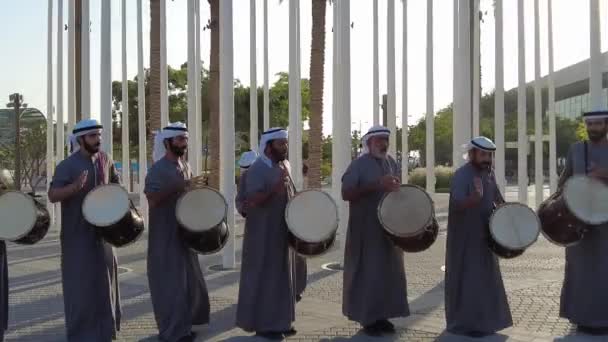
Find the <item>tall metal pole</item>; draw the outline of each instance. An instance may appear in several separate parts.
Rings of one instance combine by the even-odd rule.
[[[460,164],[462,159],[460,150],[461,138],[462,133],[460,128],[461,124],[459,116],[462,111],[461,106],[460,69],[461,67],[459,51],[459,0],[454,0],[453,3],[453,121],[452,119],[453,135],[452,140],[453,146],[452,161],[454,168],[458,167]]]
[[[228,202],[228,215],[227,222],[230,230],[234,233],[235,223],[234,211],[235,185],[235,157],[234,148],[235,144],[234,115],[233,60],[233,13],[232,8],[233,4],[232,0],[221,0],[220,5],[220,54],[222,57],[220,60],[220,113],[222,113],[220,120],[220,134],[222,142],[220,145],[220,151],[221,161],[220,165],[221,177],[221,190]],[[230,234],[229,240],[223,251],[223,268],[235,268],[235,241],[234,234]]]
[[[201,59],[201,44],[200,9],[200,0],[195,0],[195,18],[194,22],[195,42],[195,61],[194,65],[195,69],[195,86],[196,84],[195,93],[195,119],[196,123],[195,127],[195,137],[194,142],[195,146],[194,165],[193,171],[196,176],[200,175],[202,170],[202,152],[203,148],[202,131],[202,98]]]
[[[332,193],[334,198],[339,204],[339,210],[342,210],[340,190],[340,184],[342,175],[338,172],[339,159],[340,159],[337,142],[340,132],[339,109],[339,88],[340,66],[338,57],[339,55],[339,41],[340,29],[339,24],[340,18],[339,5],[339,1],[335,1],[332,3],[333,7],[333,18],[332,23],[333,27],[332,40],[333,41],[332,58],[332,138],[334,139],[332,142],[332,165],[336,165],[336,167],[332,167]]]
[[[130,191],[133,191],[130,187],[130,146],[129,123],[129,101],[128,96],[127,55],[127,19],[127,0],[122,0],[122,23],[121,27],[122,31],[122,100],[121,105],[122,109],[121,122],[121,127],[122,135],[121,139],[122,143],[122,180],[125,187]]]
[[[600,11],[599,0],[590,0],[590,57],[589,78],[590,100],[590,105],[591,109],[596,110],[603,108],[602,89],[602,65],[601,42],[600,15]]]
[[[300,0],[289,0],[289,74],[288,97],[289,122],[288,126],[291,133],[289,136],[289,149],[290,163],[292,166],[292,172],[297,171],[298,137],[297,131],[298,121],[298,110],[297,108],[298,102],[297,98],[298,94],[298,89],[297,85],[298,81],[297,68],[299,67],[297,63],[297,51],[298,47],[297,36],[297,2]],[[298,180],[294,179],[294,183],[298,184]],[[297,178],[297,175],[292,175],[292,177]]]
[[[64,139],[64,124],[63,93],[63,36],[64,32],[63,11],[63,0],[58,0],[57,27],[57,64],[56,103],[56,138],[55,142],[56,158],[57,163],[64,159],[65,142]]]
[[[161,87],[160,92],[161,99],[160,103],[161,111],[161,127],[165,127],[169,123],[168,104],[168,78],[167,55],[166,15],[166,0],[160,0],[160,68],[161,72],[160,77],[160,83]]]
[[[111,1],[102,1],[101,6],[101,44],[100,87],[100,112],[101,122],[105,129],[102,134],[103,138],[102,142],[103,150],[112,157],[113,153],[112,120],[112,90],[111,67]],[[88,116],[83,115],[83,119]]]
[[[258,118],[257,73],[257,54],[256,23],[257,25],[256,16],[256,0],[250,0],[250,138],[250,149],[257,150],[258,140]]]
[[[263,8],[264,12],[264,26],[263,30],[264,36],[264,77],[263,100],[263,126],[264,130],[268,130],[270,125],[269,108],[269,69],[268,46],[268,6],[267,1],[269,0],[264,0]]]
[[[388,0],[387,5],[387,122],[387,127],[390,131],[389,153],[394,157],[396,154],[396,106],[395,73],[395,7],[394,0]]]
[[[430,193],[435,193],[435,152],[434,121],[434,80],[433,57],[433,0],[427,0],[427,27],[426,66],[426,79],[427,83],[426,96],[426,177],[426,191]]]
[[[46,164],[47,192],[50,187],[50,181],[53,170],[54,162],[53,135],[53,43],[53,0],[48,0],[47,37],[47,106],[46,113],[47,111],[46,144]],[[54,205],[48,200],[46,206],[52,222],[54,218]]]
[[[351,121],[350,86],[351,86],[350,38],[350,1],[344,0],[339,0],[339,12],[340,18],[339,20],[340,34],[338,43],[340,52],[338,56],[339,57],[340,71],[339,77],[340,83],[338,89],[340,93],[340,106],[338,114],[338,121],[340,121],[340,130],[336,144],[338,145],[340,157],[337,169],[339,176],[343,175],[351,161],[351,131],[350,133]],[[346,224],[348,220],[348,203],[341,200],[339,213],[340,217],[340,222],[345,224],[340,227],[342,235],[346,233]]]
[[[373,64],[373,125],[380,125],[380,116],[379,112],[380,108],[379,97],[379,64],[378,29],[378,0],[373,0]]]
[[[454,66],[459,70],[456,74],[459,82],[456,93],[459,99],[454,123],[458,129],[454,131],[457,139],[454,143],[455,165],[457,167],[461,166],[464,162],[462,155],[461,146],[466,143],[471,139],[472,127],[471,112],[472,114],[471,77],[471,32],[470,17],[471,11],[470,0],[460,0],[458,8],[458,34],[459,38],[458,45],[458,63]]]
[[[188,67],[187,76],[187,82],[188,86],[187,91],[187,122],[189,130],[196,131],[196,87],[195,44],[196,37],[195,30],[195,0],[187,0],[187,63]],[[188,145],[188,158],[191,166],[195,165],[196,155],[196,142],[197,138],[195,134],[195,138]]]
[[[145,96],[145,82],[144,63],[143,40],[142,4],[143,0],[137,0],[137,47],[138,69],[137,84],[138,82],[138,146],[139,150],[138,167],[138,189],[140,202],[140,206],[145,221],[148,223],[148,210],[147,199],[144,193],[144,184],[147,171],[146,127]]]
[[[506,186],[505,171],[505,119],[504,86],[504,78],[503,23],[503,0],[495,0],[495,90],[495,142],[497,147],[495,159],[495,174],[500,192],[504,195]]]
[[[553,76],[554,70],[553,28],[552,13],[552,0],[548,0],[548,55],[549,59],[548,88],[548,105],[549,127],[549,167],[550,189],[551,193],[554,193],[557,189],[557,181],[558,179],[557,174],[556,141],[556,124],[555,101],[555,85]]]
[[[407,0],[402,0],[403,13],[402,36],[402,48],[403,52],[402,69],[402,83],[403,87],[402,92],[402,144],[401,151],[402,183],[408,183],[409,154],[408,139],[408,132],[409,128],[408,123],[408,50],[407,45],[408,41],[407,36],[408,29],[407,28]],[[377,98],[377,92],[376,94],[376,100]]]
[[[473,44],[473,87],[472,91],[473,95],[472,114],[472,136],[479,136],[480,124],[480,93],[481,89],[480,84],[480,21],[479,14],[480,0],[474,0],[473,14],[473,35],[474,39]]]
[[[528,186],[527,163],[528,146],[529,144],[527,135],[526,96],[525,63],[525,38],[524,15],[524,0],[518,0],[518,174],[518,190],[519,203],[528,204]]]
[[[68,134],[71,134],[76,120],[76,87],[80,88],[80,84],[76,84],[75,73],[75,46],[76,32],[75,15],[76,17],[75,8],[75,0],[69,0],[69,6],[68,43],[68,58],[67,62],[68,94],[67,98],[68,104],[68,127],[67,125]],[[62,141],[62,145],[67,142]]]
[[[21,94],[17,93],[10,95],[9,99],[11,102],[8,106],[14,108],[15,115],[14,126],[14,133],[15,137],[14,144],[15,155],[14,160],[14,185],[17,190],[21,190],[21,147],[20,143],[21,139],[20,134],[20,121],[22,101],[23,99]]]
[[[78,117],[80,114],[82,119],[87,119],[91,117],[91,97],[90,64],[90,35],[89,31],[90,21],[90,7],[89,0],[81,0],[81,6],[80,49],[80,56],[81,60],[80,77],[79,81],[80,93],[80,113],[76,113]],[[103,12],[104,3],[111,1],[102,1],[102,12]],[[104,33],[102,32],[102,45]],[[105,71],[102,69],[102,76]],[[103,32],[103,21],[102,23],[102,30]],[[102,50],[102,56],[104,53],[102,48]],[[100,115],[104,115],[101,112]]]
[[[543,199],[543,133],[542,110],[541,74],[540,65],[540,32],[539,9],[539,0],[534,0],[534,6],[535,28],[534,26],[535,38],[534,52],[535,60],[535,81],[534,92],[535,108],[534,112],[535,118],[535,203],[537,208],[539,207]]]

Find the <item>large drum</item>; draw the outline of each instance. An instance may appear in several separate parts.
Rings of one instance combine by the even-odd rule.
[[[48,212],[44,205],[35,200],[32,196],[16,191],[10,191],[0,194],[0,240],[5,240],[12,241],[19,244],[30,245],[37,243],[44,238],[47,233],[50,226],[50,217]]]
[[[189,248],[198,253],[203,254],[211,254],[219,252],[225,245],[229,236],[229,230],[226,224],[226,220],[228,211],[228,205],[224,197],[217,190],[207,187],[202,187],[189,190],[178,199],[176,207],[176,217],[179,224],[181,234]]]
[[[428,193],[418,186],[406,184],[401,186],[399,191],[386,193],[380,202],[377,211],[377,215],[382,226],[394,243],[406,252],[418,252],[426,250],[435,242],[438,235],[439,227],[438,223],[435,217],[434,204],[432,199]]]
[[[123,247],[136,241],[142,234],[144,230],[144,221],[129,198],[126,190],[117,184],[100,185],[86,195],[82,205],[82,213],[84,218],[103,239],[114,247]]]
[[[296,194],[288,203],[285,212],[285,217],[288,228],[288,240],[291,248],[299,254],[306,257],[318,256],[328,251],[335,241],[339,220],[337,205],[330,195],[325,192],[318,190],[307,190]]]
[[[537,240],[540,233],[540,222],[538,217],[534,211],[525,205],[518,203],[504,203],[497,208],[493,213],[489,222],[489,247],[495,254],[503,258],[513,258],[520,255]]]

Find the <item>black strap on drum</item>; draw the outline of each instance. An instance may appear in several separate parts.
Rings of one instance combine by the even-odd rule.
[[[589,171],[588,164],[588,144],[586,140],[584,142],[584,159],[585,175],[587,175]]]

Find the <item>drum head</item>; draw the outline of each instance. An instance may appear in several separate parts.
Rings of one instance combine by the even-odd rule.
[[[0,215],[2,222],[0,225],[0,239],[9,241],[16,240],[28,234],[35,224],[37,219],[37,209],[33,200],[29,195],[14,191],[8,191],[0,196]]]
[[[325,192],[318,190],[309,190],[298,193],[290,200],[286,208],[285,215],[287,225],[292,234],[303,241],[313,243],[322,242],[331,237],[337,230],[339,221],[337,205],[330,195]]]
[[[490,220],[490,232],[494,240],[503,247],[515,250],[525,249],[534,243],[537,239],[540,233],[540,220],[534,211],[525,205],[518,203],[506,203],[497,208],[494,212]]]
[[[592,225],[599,225],[608,222],[608,187],[602,182],[593,178],[585,176],[572,176],[566,183],[563,194],[566,205],[573,215],[585,223]]]
[[[378,216],[381,223],[385,230],[398,237],[410,237],[418,234],[431,224],[434,213],[433,201],[429,195],[421,188],[417,186],[407,184],[401,186],[399,191],[386,194],[381,201],[378,208]]]
[[[98,227],[109,227],[119,222],[127,214],[130,209],[130,204],[127,191],[118,184],[109,184],[99,186],[87,194],[82,205],[82,212],[85,219],[89,224]]]
[[[176,206],[176,217],[179,223],[187,230],[194,232],[201,232],[206,231],[215,227],[225,220],[228,210],[228,206],[226,201],[222,194],[212,188],[204,187],[191,190],[183,194],[179,199]]]

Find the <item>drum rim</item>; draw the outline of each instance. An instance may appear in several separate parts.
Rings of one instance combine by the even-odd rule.
[[[86,194],[81,207],[81,210],[83,217],[87,223],[93,226],[101,228],[106,228],[116,224],[121,221],[124,217],[126,215],[130,212],[130,206],[127,206],[125,213],[118,219],[104,226],[99,226],[91,223],[87,216],[84,209],[87,202],[90,198],[91,194],[97,190],[104,187],[114,187],[119,189],[125,193],[127,197],[128,201],[130,201],[128,192],[122,185],[113,183],[108,184],[104,184],[94,187],[91,191]]]
[[[603,183],[585,175],[573,175],[568,179],[564,185],[563,195],[564,197],[564,202],[566,207],[577,219],[586,224],[591,225],[601,225],[607,223],[608,221],[590,221],[586,219],[582,218],[572,209],[570,204],[566,195],[568,190],[572,183],[571,181],[577,179],[585,179],[589,180],[597,185],[601,184],[601,186],[605,186]]]
[[[201,231],[194,231],[190,229],[185,225],[184,225],[178,214],[178,209],[183,200],[186,195],[192,191],[199,190],[210,190],[214,192],[220,196],[224,203],[224,218],[217,223],[203,230],[202,231],[206,231],[212,229],[217,226],[221,224],[227,220],[228,212],[228,203],[225,197],[221,193],[221,192],[211,187],[208,186],[198,187],[187,191],[180,195],[176,203],[175,210],[175,216],[178,223],[181,227],[190,232],[195,233],[200,233]]]
[[[489,225],[490,229],[489,230],[493,240],[500,245],[505,248],[514,249],[511,247],[507,247],[501,244],[494,234],[494,232],[491,227],[496,213],[500,208],[507,206],[519,206],[524,208],[533,213],[537,223],[538,230],[536,234],[534,239],[528,244],[524,246],[517,248],[517,250],[526,249],[535,243],[536,243],[542,231],[542,224],[538,215],[533,209],[526,205],[518,202],[505,202],[496,208],[492,214],[489,221]]]
[[[305,242],[310,243],[318,243],[326,240],[335,235],[339,227],[340,218],[337,204],[333,198],[326,192],[322,190],[314,189],[308,189],[299,192],[292,198],[289,200],[285,209],[285,213],[284,215],[287,227],[292,234],[297,238]],[[309,241],[301,237],[289,227],[289,209],[291,205],[293,200],[300,195],[300,194],[311,192],[321,193],[329,199],[333,205],[337,214],[336,216],[337,220],[336,221],[335,226],[332,231],[322,238],[321,241]]]
[[[26,198],[26,200],[30,201],[32,206],[35,208],[37,208],[35,201],[32,197],[20,191],[14,190],[7,190],[9,191],[5,191],[0,194],[0,197],[10,193],[14,193]],[[9,239],[5,239],[8,241],[15,241],[20,239],[28,235],[36,224],[36,217],[34,217],[33,221],[28,230],[28,231],[19,236],[14,238],[12,237]]]
[[[431,206],[431,215],[425,224],[424,229],[419,230],[414,233],[396,233],[388,229],[382,218],[381,211],[382,206],[385,200],[392,192],[388,192],[383,195],[377,207],[377,216],[380,223],[383,229],[388,233],[396,237],[403,238],[408,238],[417,236],[427,228],[432,222],[435,215],[435,205],[433,200],[431,196],[427,193],[425,189],[421,187],[414,184],[401,184],[400,188],[412,187],[422,191],[423,194],[430,200]]]

